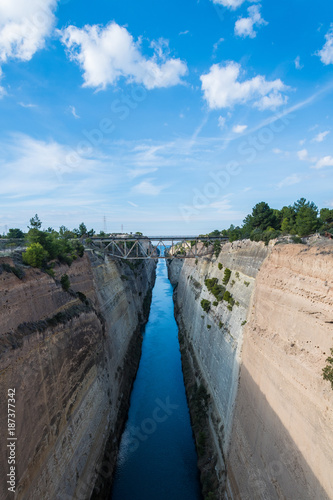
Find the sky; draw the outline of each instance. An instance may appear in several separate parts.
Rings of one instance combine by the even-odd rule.
[[[301,197],[314,201],[319,208],[333,207],[333,3],[326,0],[282,0],[278,2],[247,0],[171,0],[167,2],[123,0],[0,0],[0,234],[15,226],[25,230],[31,217],[37,212],[45,228],[76,227],[83,221],[95,230],[141,232],[149,235],[198,234],[239,224],[258,202],[265,201],[275,209],[292,204]]]

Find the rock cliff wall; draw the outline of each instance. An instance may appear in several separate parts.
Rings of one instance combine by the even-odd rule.
[[[84,500],[90,498],[95,485],[95,495],[104,481],[111,478],[116,457],[117,445],[126,416],[131,388],[140,357],[141,345],[141,327],[147,318],[155,275],[155,262],[144,262],[137,267],[102,258],[90,252],[70,266],[55,267],[56,280],[36,269],[26,268],[24,277],[20,279],[1,264],[14,265],[10,259],[0,259],[0,352],[0,387],[2,403],[0,427],[5,434],[7,427],[6,402],[8,389],[16,389],[16,499],[71,499]],[[0,458],[1,478],[0,490],[3,500],[14,498],[6,483],[8,451],[2,445]],[[71,292],[65,292],[58,281],[65,272],[70,277]]]
[[[283,498],[297,500],[333,498],[332,470],[333,464],[333,392],[329,383],[322,378],[322,369],[333,345],[333,250],[331,242],[317,242],[310,245],[280,245],[266,247],[261,243],[245,241],[224,245],[218,259],[197,261],[173,261],[169,266],[170,278],[176,284],[175,295],[176,314],[180,327],[184,373],[192,416],[192,420],[196,420],[197,406],[196,397],[197,387],[204,386],[209,398],[205,409],[206,420],[201,422],[202,429],[195,429],[202,473],[204,493],[215,492],[212,498],[242,500]],[[221,284],[226,266],[232,271],[227,287],[235,301],[231,311],[226,300],[213,305],[215,299],[204,284],[206,278],[217,278]],[[202,299],[211,301],[210,312],[204,312],[200,304]],[[206,441],[199,435],[206,432]]]

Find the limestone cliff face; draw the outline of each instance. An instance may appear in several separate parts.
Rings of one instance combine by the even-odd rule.
[[[228,463],[229,490],[232,498],[249,499],[283,498],[305,500],[333,498],[333,392],[329,383],[322,378],[322,369],[333,345],[333,246],[329,243],[311,246],[295,245],[275,246],[270,256],[264,263],[257,277],[253,300],[253,308],[249,311],[248,322],[245,329],[240,382],[235,412]]]
[[[171,279],[176,283],[175,301],[183,342],[183,358],[186,362],[184,373],[190,384],[204,384],[210,397],[210,403],[207,408],[207,447],[214,463],[210,476],[211,490],[216,492],[216,497],[241,500],[286,498],[292,500],[333,498],[332,468],[333,464],[333,393],[329,383],[322,379],[322,369],[333,343],[333,248],[329,242],[306,245],[280,245],[266,247],[262,244],[245,241],[225,245],[218,258],[195,263],[191,259],[184,262],[175,261],[169,266]],[[230,312],[225,301],[217,306],[212,305],[207,315],[200,306],[201,299],[215,300],[204,284],[205,278],[217,277],[220,284],[226,266],[232,271],[227,288],[234,298],[235,304]]]
[[[101,481],[111,477],[115,461],[118,441],[126,414],[131,387],[140,356],[141,336],[140,326],[147,318],[151,290],[155,277],[155,266],[153,262],[143,263],[137,268],[132,269],[125,263],[119,264],[91,253],[74,262],[70,268],[63,266],[56,268],[56,280],[38,270],[26,268],[22,280],[4,269],[0,276],[0,392],[5,396],[9,388],[16,390],[16,461],[17,499],[89,499],[96,483],[96,492]],[[6,483],[8,451],[2,447],[0,459],[1,477],[0,492],[3,499],[13,498]],[[71,293],[64,292],[59,283],[60,276],[67,273],[71,283]],[[7,427],[6,414],[2,407],[0,426],[4,434]],[[9,259],[1,259],[0,263],[13,264]],[[106,442],[110,458],[105,459]],[[83,294],[78,297],[75,292]]]

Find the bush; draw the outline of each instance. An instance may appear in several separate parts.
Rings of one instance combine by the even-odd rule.
[[[246,281],[244,281],[244,284],[247,288],[250,284],[250,282]]]
[[[303,244],[303,242],[301,238],[297,236],[292,236],[291,240],[292,240],[293,243],[298,244]]]
[[[201,306],[203,310],[207,313],[209,312],[211,306],[211,302],[205,299],[202,299],[201,302]]]
[[[213,306],[216,306],[214,307],[218,306],[218,301],[214,301],[213,304]]]
[[[214,253],[216,257],[218,257],[221,251],[221,245],[220,241],[214,241],[213,248],[214,246]]]
[[[224,276],[222,281],[224,285],[227,285],[230,279],[231,275],[231,270],[227,268],[226,268],[224,272]]]
[[[46,262],[49,255],[48,253],[43,247],[40,243],[32,243],[22,255],[23,261],[24,263],[29,265],[33,267],[36,267],[41,268],[44,263]]]
[[[218,269],[221,270],[222,270],[223,266],[222,263],[218,263]]]
[[[235,303],[235,300],[234,299],[230,293],[231,292],[227,291],[224,293],[223,300],[224,300],[230,304],[232,307]]]
[[[24,238],[24,234],[20,229],[16,228],[10,228],[7,234],[7,238],[12,239],[17,239]]]
[[[15,266],[15,267],[8,265],[10,264],[4,263],[2,265],[3,270],[7,272],[12,273],[17,277],[20,279],[21,279],[24,277],[24,273],[22,269],[20,268]]]
[[[70,287],[70,282],[69,278],[67,274],[65,274],[61,277],[60,282],[62,287],[64,291],[68,291]]]
[[[207,329],[211,329],[211,325],[209,324],[207,324]]]
[[[218,300],[216,301],[220,301],[223,299],[223,295],[225,291],[225,288],[221,285],[218,284],[218,279],[216,278],[210,278],[212,279],[207,279],[205,280],[205,284],[209,292],[213,294],[213,296]]]
[[[333,357],[329,357],[326,360],[327,364],[328,363],[323,369],[323,379],[329,381],[331,384],[332,390],[333,388]],[[331,355],[333,356],[333,348],[331,348],[330,351],[331,351]]]

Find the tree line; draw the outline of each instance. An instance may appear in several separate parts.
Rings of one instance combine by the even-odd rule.
[[[229,237],[230,241],[249,238],[254,241],[265,241],[267,244],[269,240],[274,239],[281,235],[292,235],[295,237],[304,237],[316,233],[333,235],[333,209],[323,208],[319,211],[318,207],[312,201],[308,201],[304,198],[300,198],[293,205],[285,206],[280,210],[271,208],[266,202],[257,203],[253,208],[251,213],[246,216],[241,226],[234,226],[233,224],[227,229],[221,231],[217,230],[213,231],[210,235],[221,235]]]

